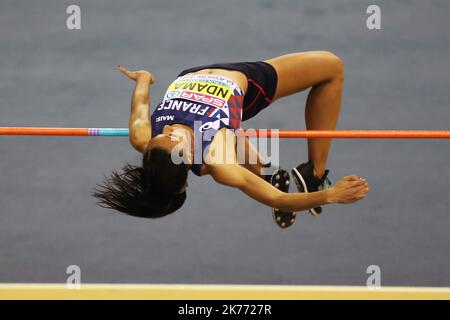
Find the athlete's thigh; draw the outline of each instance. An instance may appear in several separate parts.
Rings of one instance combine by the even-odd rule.
[[[332,79],[336,72],[341,72],[340,68],[343,68],[342,61],[335,55],[326,51],[311,51],[307,52],[301,52],[293,53],[266,60],[265,61],[273,66],[277,72],[278,78],[276,91],[273,100],[302,91],[316,84]]]

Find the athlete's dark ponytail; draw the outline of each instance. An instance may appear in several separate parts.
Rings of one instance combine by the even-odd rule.
[[[106,178],[104,184],[95,189],[93,196],[97,198],[100,206],[117,210],[126,214],[133,216],[147,218],[155,218],[162,217],[175,211],[182,206],[186,198],[186,191],[179,192],[185,185],[188,174],[188,168],[183,164],[177,165],[172,162],[170,154],[163,149],[153,148],[144,155],[143,162],[143,166],[139,167],[128,164],[122,168],[123,173],[113,172],[110,178]]]

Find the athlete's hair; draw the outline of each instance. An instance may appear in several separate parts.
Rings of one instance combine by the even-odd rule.
[[[186,191],[180,192],[186,182],[188,174],[188,167],[184,164],[177,165],[172,162],[170,153],[160,148],[154,147],[144,154],[142,167],[134,166],[130,164],[126,164],[122,169],[122,173],[114,171],[109,178],[105,177],[105,181],[103,185],[98,185],[92,195],[97,199],[100,206],[117,210],[128,215],[145,218],[159,218],[174,212],[182,206],[186,198]]]

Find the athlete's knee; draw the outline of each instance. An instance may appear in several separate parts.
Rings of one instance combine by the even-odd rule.
[[[337,78],[343,79],[345,75],[345,65],[343,59],[335,54],[331,52],[327,52],[327,53],[329,57],[331,65],[332,63],[332,68],[334,76]]]
[[[323,61],[325,63],[329,66],[330,73],[334,80],[335,79],[343,79],[345,75],[345,65],[343,59],[338,56],[335,54],[329,51],[321,51],[320,54]]]

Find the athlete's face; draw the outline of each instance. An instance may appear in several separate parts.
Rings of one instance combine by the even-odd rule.
[[[188,130],[180,127],[172,126],[165,126],[162,133],[158,135],[151,139],[148,146],[149,148],[158,147],[163,149],[177,157],[181,157],[186,164],[193,164],[193,142],[191,138],[190,134]]]

